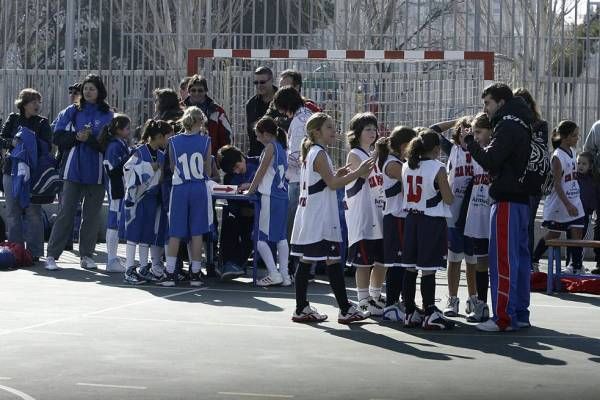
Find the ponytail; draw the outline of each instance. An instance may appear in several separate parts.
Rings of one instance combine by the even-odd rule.
[[[123,114],[115,114],[112,120],[102,128],[101,132],[98,138],[98,141],[104,152],[107,146],[110,141],[114,139],[118,129],[123,129],[130,125],[130,119],[127,115]]]
[[[150,119],[146,121],[143,127],[141,138],[141,143],[148,143],[157,136],[161,135],[165,136],[173,132],[173,127],[167,121]]]
[[[268,116],[264,116],[255,125],[255,132],[268,133],[276,137],[276,140],[281,144],[284,149],[287,149],[287,137],[286,132],[277,125],[274,119]]]
[[[306,161],[305,160],[312,145],[314,144],[311,139],[307,136],[303,139],[301,147],[301,157],[302,161]]]
[[[383,137],[378,139],[375,146],[378,158],[377,164],[380,171],[383,171],[383,166],[388,157],[390,153],[389,145],[390,141],[389,137]]]
[[[315,131],[319,131],[325,123],[326,121],[332,119],[328,114],[321,112],[317,112],[312,114],[306,122],[305,128],[307,136],[303,139],[301,149],[301,159],[304,161],[306,158],[311,146],[315,143]]]
[[[418,168],[421,160],[422,160],[424,155],[432,151],[435,147],[440,145],[440,140],[438,135],[434,130],[423,128],[419,130],[419,135],[412,139],[409,143],[406,151],[409,168],[414,169]]]

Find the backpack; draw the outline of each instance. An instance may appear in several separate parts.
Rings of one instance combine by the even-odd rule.
[[[524,172],[519,181],[525,185],[530,195],[548,195],[552,189],[553,181],[551,170],[550,158],[547,141],[540,135],[534,132],[534,127],[529,126],[529,131],[530,141],[528,162]]]

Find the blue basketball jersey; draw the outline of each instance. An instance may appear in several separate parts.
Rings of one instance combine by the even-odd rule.
[[[275,141],[271,143],[274,149],[272,161],[263,178],[258,188],[258,192],[262,194],[277,198],[288,198],[288,182],[285,176],[288,167],[287,158],[287,152],[279,142]],[[265,155],[265,149],[261,156],[261,162]]]
[[[174,160],[174,168],[172,180],[172,185],[180,185],[184,183],[197,182],[205,181],[204,163],[211,145],[210,137],[206,135],[182,133],[169,138],[170,157]]]
[[[162,173],[162,168],[164,164],[165,160],[165,155],[163,151],[157,150],[155,156],[152,152],[148,144],[143,144],[134,149],[134,153],[138,158],[141,161],[152,163],[156,162],[159,166],[157,173]],[[160,185],[156,185],[150,189],[150,193],[158,195],[160,191]]]

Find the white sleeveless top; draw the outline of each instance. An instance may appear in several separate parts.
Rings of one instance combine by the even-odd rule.
[[[383,165],[382,171],[383,179],[383,188],[385,196],[385,206],[383,212],[384,216],[390,214],[396,217],[404,218],[406,215],[406,211],[404,210],[403,203],[402,180],[398,180],[388,176],[385,172],[388,165],[393,162],[399,163],[402,167],[404,163],[395,156],[390,154],[387,158]]]
[[[473,185],[468,207],[465,224],[464,234],[469,237],[483,239],[489,239],[490,231],[490,219],[492,199],[489,195],[490,176],[477,162],[473,160]]]
[[[381,173],[375,165],[366,179],[361,177],[349,183],[345,187],[345,203],[346,205],[345,216],[348,232],[348,247],[361,240],[372,240],[383,239],[383,210],[385,203],[385,199],[383,193],[383,178]],[[367,160],[370,156],[367,152],[362,149],[355,148],[349,151],[358,157],[362,161]]]
[[[441,168],[444,168],[444,164],[437,160],[424,160],[419,163],[418,169],[409,169],[408,162],[403,165],[402,175],[403,197],[404,209],[408,212],[415,212],[434,217],[444,217],[448,218],[451,216],[450,207],[443,202],[441,194],[435,183],[435,178]]]
[[[317,156],[321,151],[325,153],[329,166],[333,172],[333,167],[331,159],[324,148],[319,145],[314,144],[310,149],[305,160],[302,162],[300,174],[300,193],[291,238],[291,244],[304,245],[326,240],[334,242],[342,242],[339,208],[336,191],[328,188],[321,176],[314,169],[314,163]]]
[[[473,176],[473,162],[470,153],[458,145],[454,145],[448,158],[447,167],[448,180],[454,197],[454,201],[450,206],[452,217],[448,219],[448,227],[455,227],[456,222],[459,217],[462,203],[464,200],[466,190]]]
[[[555,149],[552,155],[552,159],[557,158],[560,162],[562,170],[561,184],[567,198],[577,209],[577,216],[570,216],[565,206],[560,199],[553,186],[551,193],[545,198],[544,208],[544,221],[552,221],[561,223],[573,221],[584,216],[583,206],[580,197],[580,190],[577,178],[577,166],[575,149],[571,148],[569,153],[560,147]]]

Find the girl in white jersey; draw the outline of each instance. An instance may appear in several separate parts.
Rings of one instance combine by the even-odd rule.
[[[577,161],[575,149],[579,136],[579,128],[575,122],[566,120],[560,122],[557,128],[553,131],[552,138],[555,149],[552,155],[551,162],[554,184],[551,192],[544,201],[544,220],[542,226],[549,230],[541,241],[536,246],[532,259],[533,263],[538,263],[546,249],[545,240],[558,238],[562,232],[570,231],[572,239],[582,239],[585,216],[580,196],[580,190],[577,178]]]
[[[473,175],[471,195],[468,201],[464,231],[465,235],[473,244],[473,256],[476,260],[476,267],[475,278],[477,294],[475,298],[471,297],[470,300],[473,305],[471,312],[466,315],[467,322],[485,322],[489,317],[489,309],[487,303],[487,296],[489,284],[488,260],[489,237],[491,206],[492,201],[489,193],[490,175],[473,159]],[[485,147],[490,143],[492,131],[488,116],[484,113],[478,113],[471,122],[472,131],[476,140],[481,147]]]
[[[401,266],[402,245],[406,212],[403,206],[402,167],[405,162],[405,149],[410,141],[416,136],[416,132],[411,128],[404,126],[396,126],[388,137],[380,138],[377,143],[378,166],[383,176],[383,186],[385,198],[385,204],[383,212],[383,220],[384,264],[387,268],[386,281],[386,306],[383,313],[383,320],[404,321],[404,305],[399,301],[402,289],[404,270]]]
[[[385,305],[385,300],[381,295],[381,291],[386,272],[383,257],[383,207],[385,200],[383,193],[383,177],[376,164],[371,171],[346,184],[345,191],[345,217],[348,230],[348,251],[347,264],[352,265],[356,270],[355,274],[359,309],[373,316],[382,316]],[[351,120],[347,138],[351,149],[347,157],[347,163],[352,169],[356,169],[364,161],[370,158],[370,154],[377,139],[377,120],[374,114],[368,112],[356,114]]]
[[[310,306],[307,300],[307,294],[309,275],[312,262],[325,261],[330,283],[340,309],[337,322],[344,324],[365,319],[368,315],[360,311],[350,304],[347,298],[343,267],[340,263],[340,248],[342,239],[336,190],[360,176],[367,174],[374,167],[374,160],[369,158],[361,163],[357,169],[351,171],[347,166],[334,173],[331,159],[325,147],[335,144],[337,137],[333,120],[326,113],[314,113],[306,123],[308,137],[304,139],[302,146],[302,164],[300,174],[300,195],[291,237],[291,254],[300,257],[295,279],[296,295],[296,309],[292,317],[293,322],[322,322],[328,317],[319,313],[316,309]]]
[[[421,128],[417,137],[411,140],[407,149],[407,161],[402,170],[403,199],[404,209],[408,212],[405,223],[402,266],[406,268],[402,290],[406,311],[404,321],[405,327],[413,327],[421,325],[424,329],[430,330],[451,329],[455,323],[444,318],[442,312],[435,307],[435,271],[446,268],[447,234],[446,218],[451,216],[449,205],[455,199],[448,183],[444,165],[438,160],[440,149],[440,139],[433,130]],[[416,283],[418,270],[422,270],[421,285],[421,293],[423,300],[423,311],[417,309],[415,302]]]

